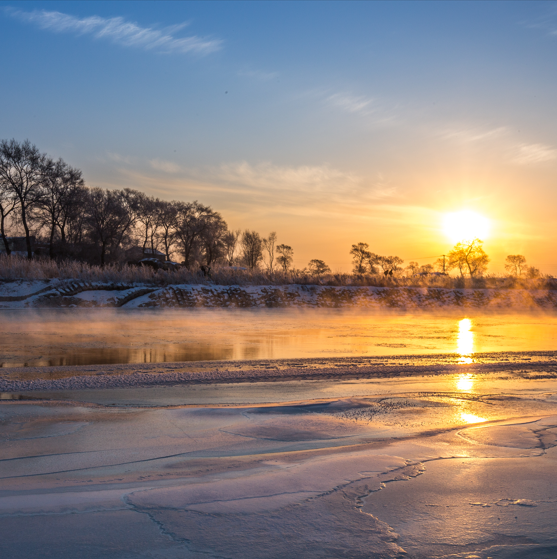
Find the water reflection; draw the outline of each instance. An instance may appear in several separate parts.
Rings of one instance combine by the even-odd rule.
[[[457,377],[456,382],[456,386],[458,390],[465,391],[470,391],[473,387],[474,381],[474,377],[470,374],[462,374]]]
[[[458,325],[459,329],[457,340],[457,351],[461,356],[459,360],[460,363],[473,363],[471,356],[474,352],[474,332],[472,332],[472,320],[465,318],[460,320]]]
[[[121,363],[147,363],[213,360],[287,359],[326,357],[432,355],[458,352],[458,363],[472,363],[478,353],[510,351],[553,351],[557,342],[557,314],[540,316],[476,315],[474,319],[423,313],[418,316],[399,312],[377,313],[369,311],[328,310],[320,308],[302,312],[296,309],[244,310],[239,309],[171,311],[131,310],[112,311],[97,309],[0,311],[0,367],[81,365]],[[471,390],[469,378],[463,377],[459,390]]]

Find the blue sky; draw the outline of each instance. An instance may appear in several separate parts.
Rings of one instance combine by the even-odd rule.
[[[552,255],[556,230],[553,214],[557,201],[557,114],[557,2],[325,2],[158,2],[0,2],[0,41],[4,55],[0,121],[0,137],[31,140],[48,153],[82,169],[88,184],[110,188],[133,187],[165,199],[201,200],[219,210],[233,228],[254,228],[264,235],[273,230],[295,250],[296,264],[302,268],[310,258],[323,258],[333,269],[349,270],[349,245],[364,240],[374,252],[413,259],[447,252],[451,244],[441,230],[444,214],[462,209],[475,210],[492,220],[492,232],[484,245],[498,271],[506,254],[520,252],[545,272],[557,273],[557,257]]]

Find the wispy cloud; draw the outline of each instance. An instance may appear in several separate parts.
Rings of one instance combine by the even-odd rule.
[[[440,132],[440,138],[447,140],[452,140],[464,143],[475,143],[502,137],[509,133],[509,128],[505,126],[493,128],[473,127],[455,127],[451,129],[445,129]]]
[[[328,214],[326,215],[358,213],[364,212],[379,201],[383,201],[398,196],[397,189],[379,174],[377,180],[371,180],[353,173],[334,168],[329,165],[280,166],[266,161],[253,165],[245,161],[223,164],[206,172],[204,179],[212,183],[220,183],[255,202],[258,207],[272,206],[276,209],[300,215]]]
[[[328,103],[350,113],[361,113],[370,114],[373,110],[374,99],[361,96],[356,96],[344,93],[337,93],[329,96],[327,99]]]
[[[513,159],[514,162],[521,165],[537,164],[557,160],[557,149],[543,144],[535,143],[537,144],[520,144],[517,148],[517,155]]]
[[[174,174],[178,173],[183,169],[179,165],[173,162],[159,159],[154,159],[149,161],[150,166],[155,170],[170,174]]]
[[[296,167],[278,166],[268,162],[252,165],[244,161],[235,163],[223,164],[215,172],[216,176],[220,179],[228,182],[267,189],[295,190],[316,191],[328,190],[334,188],[341,188],[358,183],[360,179],[352,175],[332,168],[326,165],[320,166],[300,166]]]
[[[271,211],[293,215],[367,215],[371,209],[400,197],[397,188],[380,174],[373,178],[368,178],[327,165],[304,165],[298,166],[278,165],[268,162],[254,164],[244,161],[224,163],[220,165],[195,168],[160,159],[152,159],[143,164],[129,165],[130,158],[110,154],[110,159],[119,164],[118,168],[120,185],[127,184],[135,188],[140,187],[158,196],[183,198],[186,191],[189,199],[201,198],[219,207],[223,204],[232,210],[250,213],[255,209],[259,212]]]
[[[367,198],[379,200],[390,198],[399,197],[399,192],[397,187],[392,185],[390,180],[385,178],[382,173],[379,173],[376,181],[374,181],[368,193]]]
[[[127,156],[114,152],[107,152],[106,157],[109,161],[114,162],[120,164],[132,165],[137,163],[137,159],[131,156]],[[102,156],[100,159],[103,160]]]
[[[152,27],[142,27],[136,23],[125,20],[121,17],[107,18],[96,16],[81,18],[55,11],[37,10],[29,12],[8,8],[5,13],[22,21],[36,25],[42,29],[57,33],[69,33],[80,36],[89,35],[99,40],[105,39],[122,46],[139,48],[144,50],[162,53],[188,53],[207,54],[220,49],[223,41],[216,39],[211,39],[194,36],[183,37],[175,36],[187,23],[159,29]]]
[[[554,4],[546,3],[545,6],[549,8],[544,12],[536,17],[522,22],[522,24],[526,27],[534,29],[541,29],[547,34],[554,36],[557,36],[557,8]]]
[[[503,126],[491,128],[478,126],[466,127],[455,126],[450,129],[445,129],[438,132],[438,137],[442,139],[473,146],[484,154],[487,154],[486,148],[491,148],[489,157],[493,157],[493,148],[497,156],[509,162],[520,165],[534,165],[557,160],[557,148],[540,143],[516,143],[516,136],[510,126]]]
[[[268,164],[252,165],[246,162],[238,162],[204,169],[184,168],[177,174],[160,174],[125,166],[119,169],[119,177],[94,183],[107,188],[121,188],[125,186],[142,190],[152,195],[166,199],[192,200],[198,199],[246,225],[270,215],[284,214],[289,220],[293,217],[317,217],[321,219],[341,220],[335,223],[351,223],[360,220],[367,222],[372,218],[374,223],[401,226],[413,224],[417,226],[433,222],[437,215],[432,209],[401,202],[396,187],[383,187],[374,182],[327,166],[285,167]],[[312,186],[303,190],[300,185]]]
[[[370,123],[383,125],[390,125],[397,122],[400,116],[398,110],[391,104],[374,97],[354,94],[350,92],[337,92],[333,93],[326,91],[317,91],[313,93],[322,99],[326,106],[333,108],[340,111],[364,118]]]

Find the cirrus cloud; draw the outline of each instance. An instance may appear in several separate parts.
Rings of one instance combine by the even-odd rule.
[[[542,163],[552,161],[557,159],[557,149],[543,144],[535,143],[537,144],[522,144],[518,146],[518,153],[514,159],[514,162],[523,165]]]
[[[136,23],[124,20],[122,17],[104,18],[100,16],[92,16],[80,18],[57,11],[36,10],[29,12],[9,8],[4,11],[12,17],[28,23],[35,24],[41,29],[57,33],[71,33],[77,35],[89,35],[97,39],[107,39],[118,45],[162,53],[187,53],[206,54],[221,49],[222,40],[204,38],[195,36],[177,37],[176,33],[188,24],[176,25],[160,29],[152,27],[142,27]]]

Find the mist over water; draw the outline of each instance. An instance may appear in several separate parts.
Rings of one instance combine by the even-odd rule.
[[[30,311],[0,311],[0,367],[179,362],[183,361],[280,359],[364,356],[423,355],[446,353],[459,354],[461,363],[472,363],[476,353],[508,351],[551,351],[555,349],[557,338],[557,316],[553,314],[525,314],[437,313],[367,312],[356,310],[301,310],[289,309],[247,310],[235,309],[174,311],[170,310],[54,310]]]

